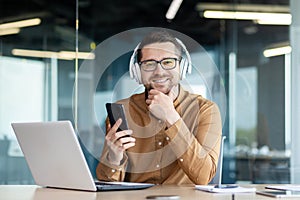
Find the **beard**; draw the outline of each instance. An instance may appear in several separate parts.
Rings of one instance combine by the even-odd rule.
[[[166,76],[157,75],[150,78],[150,82],[146,85],[145,86],[148,91],[152,90],[150,89],[155,89],[165,94],[168,94],[173,86],[174,86],[173,79],[173,78],[174,77]]]

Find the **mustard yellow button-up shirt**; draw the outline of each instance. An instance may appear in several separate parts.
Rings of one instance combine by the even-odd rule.
[[[174,107],[181,117],[175,124],[168,128],[164,122],[151,115],[145,102],[145,93],[140,94],[136,94],[127,99],[121,100],[118,102],[124,105],[128,122],[129,128],[133,130],[132,136],[136,138],[136,145],[124,152],[124,157],[120,166],[111,165],[107,159],[108,150],[105,143],[101,158],[96,170],[98,180],[117,181],[142,182],[160,184],[208,184],[215,174],[219,155],[222,130],[221,116],[217,105],[199,95],[192,94],[180,87],[178,96],[174,103]]]

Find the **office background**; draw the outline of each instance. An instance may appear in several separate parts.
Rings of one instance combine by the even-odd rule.
[[[111,63],[103,73],[99,81],[92,75],[97,67],[93,63],[93,59],[87,58],[85,54],[97,50],[97,45],[122,32],[143,27],[161,27],[178,31],[198,42],[206,51],[205,55],[212,59],[221,76],[212,76],[208,85],[192,75],[188,79],[191,87],[200,94],[217,102],[224,110],[224,118],[223,134],[227,136],[225,143],[223,183],[300,183],[299,171],[300,159],[296,156],[300,148],[297,144],[300,117],[299,66],[299,52],[300,40],[299,36],[300,16],[295,8],[300,7],[298,0],[253,1],[249,0],[200,1],[184,0],[173,18],[166,15],[172,1],[168,0],[141,1],[98,1],[94,0],[64,1],[30,0],[24,1],[0,0],[0,184],[29,184],[34,182],[9,124],[17,121],[38,121],[71,120],[80,137],[90,168],[94,169],[103,144],[103,122],[106,115],[104,107],[105,102],[126,97],[133,92],[127,89],[137,87],[127,74],[130,52],[121,56]],[[238,19],[238,11],[285,14],[268,25],[251,18]],[[235,11],[233,20],[228,12],[225,19],[220,19],[215,12],[212,19],[204,14],[206,10],[227,11]],[[194,59],[202,60],[204,53],[196,48],[188,49]],[[280,50],[280,55],[267,55],[265,50],[277,47],[286,47]],[[6,23],[34,19],[33,24],[20,27],[16,23],[11,25]],[[222,87],[226,90],[226,99],[217,99]],[[133,35],[131,43],[136,44],[140,38]],[[111,45],[125,45],[120,39]],[[84,67],[88,66],[88,71],[78,72]],[[75,59],[76,47],[79,59]],[[287,15],[287,21],[281,22]],[[205,67],[211,63],[204,62]],[[81,102],[89,104],[82,106]],[[215,93],[211,94],[213,88]]]

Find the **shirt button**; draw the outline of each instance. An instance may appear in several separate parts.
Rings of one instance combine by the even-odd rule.
[[[166,140],[169,141],[171,139],[168,137],[166,137]]]
[[[158,168],[161,166],[158,164],[155,166]]]
[[[183,162],[183,160],[184,159],[180,158],[180,162]]]
[[[162,144],[162,142],[158,142],[158,145],[161,146]]]
[[[114,169],[110,170],[114,173],[116,170]]]
[[[161,120],[157,120],[159,121],[157,122],[161,124],[163,122]]]

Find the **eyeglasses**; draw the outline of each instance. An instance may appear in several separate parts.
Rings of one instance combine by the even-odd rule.
[[[176,58],[165,58],[159,61],[153,60],[147,60],[139,62],[140,67],[145,71],[153,71],[157,69],[158,63],[162,66],[163,69],[168,70],[174,69],[176,66],[176,61],[180,61],[180,59]]]

